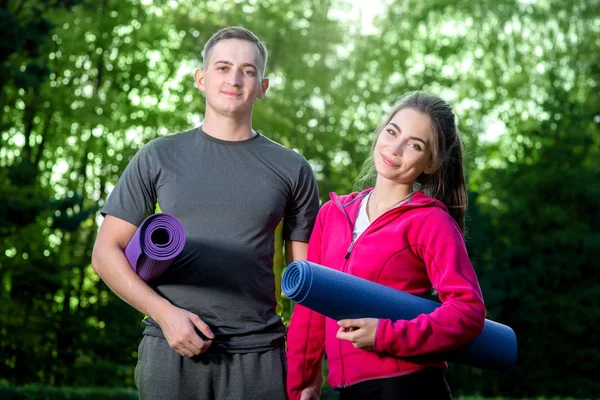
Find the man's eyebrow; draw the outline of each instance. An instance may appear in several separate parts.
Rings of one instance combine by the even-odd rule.
[[[214,63],[215,64],[225,64],[231,66],[235,65],[230,61],[224,60],[219,60]],[[251,63],[245,63],[241,65],[243,66],[241,67],[251,67],[257,70],[259,69],[253,64]]]
[[[411,136],[410,139],[419,141],[423,143],[424,145],[428,145],[427,144],[424,140],[420,138],[415,136]],[[402,132],[398,125],[393,122],[388,123],[393,126],[400,132]]]

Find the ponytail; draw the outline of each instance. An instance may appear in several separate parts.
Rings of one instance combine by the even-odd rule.
[[[457,133],[454,137],[454,142],[446,149],[446,153],[440,167],[434,173],[427,175],[424,174],[416,181],[421,184],[421,190],[430,197],[440,200],[447,208],[449,213],[459,226],[463,234],[466,232],[465,221],[465,216],[468,206],[468,198],[465,178],[463,168],[463,158],[461,145],[459,137]]]

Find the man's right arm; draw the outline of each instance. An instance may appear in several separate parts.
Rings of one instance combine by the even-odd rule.
[[[173,305],[167,300],[159,295],[144,282],[133,270],[130,266],[124,252],[127,245],[137,230],[136,226],[128,222],[107,214],[105,219],[100,228],[94,247],[92,257],[92,267],[114,293],[139,311],[149,316],[159,324],[170,346],[183,356],[191,357],[206,351],[213,341],[203,341],[195,331],[195,327],[208,338],[214,337],[209,327],[196,315]]]

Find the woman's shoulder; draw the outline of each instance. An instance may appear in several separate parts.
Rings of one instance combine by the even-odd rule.
[[[410,231],[415,231],[419,233],[419,235],[431,235],[439,237],[441,236],[456,235],[463,237],[459,226],[457,223],[448,212],[445,206],[440,207],[434,204],[431,204],[425,207],[416,207],[412,213],[412,218],[407,218],[410,227],[415,228]]]

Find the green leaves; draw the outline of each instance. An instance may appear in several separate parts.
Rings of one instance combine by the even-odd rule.
[[[99,209],[131,157],[145,143],[155,137],[189,129],[203,122],[204,100],[193,83],[193,70],[201,65],[203,44],[216,30],[228,25],[242,25],[254,31],[268,46],[269,93],[255,104],[253,126],[266,136],[300,152],[309,160],[318,178],[322,201],[330,191],[349,192],[371,147],[372,132],[393,104],[407,91],[423,89],[442,96],[454,106],[465,143],[471,193],[467,243],[485,295],[489,318],[514,327],[521,344],[517,368],[507,376],[452,367],[449,374],[455,394],[478,392],[489,395],[591,395],[599,390],[596,381],[586,379],[600,359],[591,338],[598,337],[599,316],[591,302],[598,292],[595,265],[599,255],[600,99],[598,0],[571,4],[566,2],[413,0],[392,2],[374,22],[375,34],[364,34],[352,20],[332,18],[343,3],[300,1],[147,2],[106,0],[38,2],[24,0],[0,9],[0,128],[0,302],[0,376],[12,383],[37,382],[57,385],[98,383],[96,376],[73,373],[72,367],[98,365],[98,372],[119,371],[101,384],[130,384],[141,316],[111,293],[89,268]],[[288,318],[291,303],[284,304]]]

